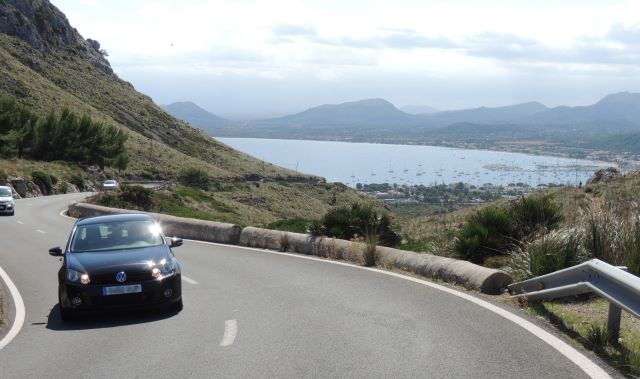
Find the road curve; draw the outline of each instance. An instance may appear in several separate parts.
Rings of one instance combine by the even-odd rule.
[[[15,217],[0,217],[1,237],[0,264],[20,290],[27,311],[24,326],[15,339],[0,352],[0,377],[13,378],[103,377],[116,378],[151,377],[408,377],[537,378],[541,376],[563,378],[588,377],[580,368],[539,339],[520,327],[473,303],[418,283],[351,267],[240,248],[187,241],[174,251],[182,263],[184,310],[177,314],[164,312],[127,315],[111,314],[69,324],[62,323],[57,312],[57,290],[56,273],[61,262],[46,253],[50,247],[64,245],[73,221],[59,215],[69,202],[83,196],[75,194],[19,200]]]

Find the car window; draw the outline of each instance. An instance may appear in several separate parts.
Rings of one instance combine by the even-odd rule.
[[[0,197],[11,197],[12,195],[12,191],[6,188],[0,188]]]
[[[159,226],[154,222],[147,220],[141,220],[137,221],[114,222],[106,223],[85,224],[78,226],[74,235],[70,250],[73,252],[83,252],[100,251],[117,250],[156,246],[164,243]]]

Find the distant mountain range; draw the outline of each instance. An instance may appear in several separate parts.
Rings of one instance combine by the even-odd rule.
[[[418,115],[421,114],[431,114],[439,112],[439,110],[430,106],[426,105],[407,105],[401,108],[400,109],[400,110],[406,113]]]
[[[429,109],[415,106],[402,108],[413,113],[400,110],[384,99],[368,99],[338,104],[325,104],[291,115],[275,118],[237,122],[226,120],[210,113],[192,103],[175,103],[164,107],[169,113],[216,136],[225,137],[287,138],[345,140],[378,142],[433,143],[437,138],[463,140],[470,135],[480,138],[484,134],[493,138],[532,139],[557,140],[570,140],[572,133],[580,132],[576,137],[593,139],[598,136],[640,132],[640,93],[623,92],[609,95],[591,106],[562,106],[550,108],[538,102],[530,102],[500,107],[488,107],[428,113]]]
[[[213,114],[200,107],[194,103],[189,101],[185,101],[183,102],[177,102],[167,105],[161,105],[160,107],[173,116],[187,122],[192,126],[203,130],[213,136],[220,126],[226,126],[233,125],[234,122],[220,117]]]

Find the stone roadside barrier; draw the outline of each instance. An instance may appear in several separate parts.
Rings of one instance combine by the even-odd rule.
[[[190,239],[297,253],[349,261],[362,264],[363,260],[364,243],[310,235],[249,227],[242,228],[237,225],[150,213],[161,224],[166,235]],[[480,266],[469,262],[450,258],[412,252],[378,246],[376,250],[376,263],[382,267],[395,268],[425,276],[438,278],[450,283],[454,283],[489,294],[500,294],[513,279],[505,272]],[[74,203],[69,205],[69,216],[84,217],[99,215],[138,212],[112,208],[83,203]]]

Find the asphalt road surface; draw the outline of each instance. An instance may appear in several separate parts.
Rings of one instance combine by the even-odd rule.
[[[74,194],[19,200],[14,217],[0,217],[0,265],[9,275],[21,293],[26,309],[25,322],[19,334],[0,353],[0,378],[180,378],[276,377],[497,378],[575,378],[588,376],[578,366],[523,328],[473,303],[422,284],[362,269],[274,253],[189,241],[173,251],[182,263],[184,310],[179,313],[162,312],[103,315],[72,323],[62,323],[57,308],[57,272],[61,261],[47,254],[50,247],[64,245],[74,221],[59,215],[69,202],[83,195]]]

